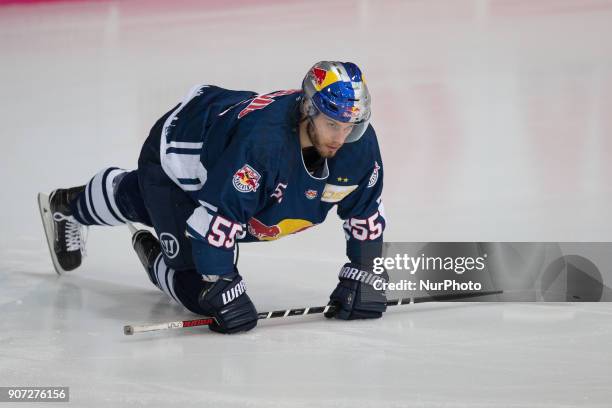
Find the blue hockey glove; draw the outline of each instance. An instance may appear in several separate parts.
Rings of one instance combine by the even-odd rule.
[[[376,318],[380,318],[386,310],[386,297],[384,291],[376,288],[380,288],[381,283],[388,282],[388,276],[386,272],[382,274],[378,275],[372,272],[361,269],[359,265],[351,263],[346,263],[341,269],[339,275],[340,282],[330,296],[330,302],[327,303],[335,308],[325,313],[325,317],[330,318],[334,317],[345,320]]]
[[[227,275],[218,276],[216,281],[206,281],[205,286],[200,293],[198,301],[205,314],[215,318],[216,322],[208,327],[213,331],[223,333],[233,333],[250,330],[256,326],[258,318],[256,309],[246,292],[246,288],[241,276],[237,272]]]

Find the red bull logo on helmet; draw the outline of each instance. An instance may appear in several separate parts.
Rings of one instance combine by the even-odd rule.
[[[304,230],[313,226],[314,224],[308,220],[298,219],[283,219],[277,224],[270,226],[267,225],[255,218],[251,218],[248,222],[248,232],[261,241],[269,241],[278,239],[284,236],[296,233]]]
[[[315,66],[311,71],[312,78],[314,81],[314,86],[317,92],[340,80],[340,78],[338,74],[332,70],[328,70]]]
[[[359,117],[360,115],[360,111],[359,107],[355,106],[350,107],[346,108],[342,114],[342,116],[347,118],[354,119]]]
[[[324,82],[326,74],[326,70],[316,67],[312,68],[312,73],[316,82],[317,86],[319,86]]]
[[[258,172],[249,165],[246,164],[236,172],[233,177],[232,181],[235,188],[239,191],[244,193],[253,192],[257,190],[261,176]]]

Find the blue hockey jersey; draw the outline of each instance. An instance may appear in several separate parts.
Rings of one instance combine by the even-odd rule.
[[[316,176],[310,174],[304,163],[298,132],[299,106],[302,95],[300,90],[280,91],[264,95],[246,91],[232,91],[208,85],[194,87],[165,123],[160,144],[160,160],[165,173],[199,204],[187,222],[186,233],[191,240],[194,262],[199,272],[208,275],[219,275],[233,272],[233,250],[236,242],[269,241],[307,229],[324,221],[329,211],[335,206],[343,223],[347,246],[347,255],[352,262],[360,263],[362,242],[381,242],[386,224],[381,196],[383,184],[383,166],[375,132],[370,125],[360,140],[343,145],[333,158],[326,159],[322,172]]]

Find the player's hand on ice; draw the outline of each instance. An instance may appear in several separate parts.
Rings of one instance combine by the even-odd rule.
[[[208,280],[198,299],[200,305],[206,314],[215,318],[216,322],[209,327],[212,331],[223,333],[233,333],[250,330],[256,326],[258,318],[256,309],[250,298],[246,293],[246,288],[238,271],[232,274],[213,277],[209,275],[207,276]]]
[[[330,318],[334,317],[345,320],[376,318],[380,318],[386,310],[386,297],[383,289],[375,289],[381,287],[380,282],[388,282],[388,276],[386,272],[382,274],[378,275],[370,271],[364,270],[357,264],[347,263],[342,268],[339,274],[340,281],[335,289],[330,296],[330,300],[329,304],[335,308],[325,313],[325,317]]]

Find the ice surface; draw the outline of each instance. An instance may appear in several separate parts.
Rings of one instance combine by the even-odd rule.
[[[257,330],[240,336],[220,336],[201,329],[123,336],[122,325],[193,317],[152,288],[130,247],[127,228],[91,228],[84,267],[59,279],[52,270],[36,206],[36,192],[84,183],[103,166],[135,167],[140,146],[153,122],[181,98],[194,83],[212,83],[231,88],[264,91],[297,87],[308,66],[320,59],[353,60],[363,67],[374,99],[374,125],[379,136],[386,170],[384,199],[389,221],[386,239],[400,241],[550,241],[612,240],[612,2],[600,0],[521,1],[517,0],[377,1],[265,1],[255,5],[242,1],[226,7],[207,2],[104,1],[0,6],[0,117],[2,123],[0,273],[0,385],[70,385],[72,406],[431,407],[609,407],[612,403],[612,308],[607,304],[426,304],[396,308],[379,321],[349,322],[327,321],[318,316],[263,322]],[[274,243],[242,245],[240,267],[259,310],[324,304],[344,260],[344,243],[339,221],[330,215],[327,224]]]

